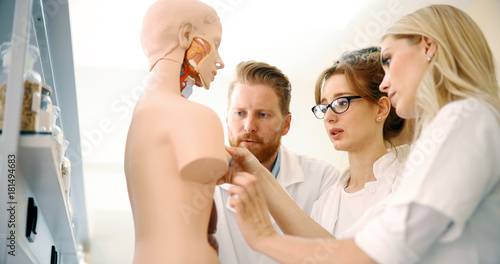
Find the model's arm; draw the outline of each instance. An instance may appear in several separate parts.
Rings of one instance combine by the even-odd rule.
[[[257,251],[269,256],[279,262],[288,264],[301,263],[374,263],[366,254],[357,247],[353,240],[336,240],[332,238],[319,238],[315,239],[303,238],[277,234],[271,225],[264,196],[257,179],[252,174],[241,172],[234,179],[235,186],[231,188],[231,196],[230,202],[237,212],[237,221],[244,236],[248,244]]]
[[[220,119],[214,111],[200,104],[189,102],[188,110],[191,116],[196,118],[187,118],[176,123],[172,133],[176,133],[175,139],[172,143],[178,158],[178,166],[181,176],[185,179],[203,183],[212,182],[214,183],[225,174],[228,168],[228,159],[224,144],[224,135]]]
[[[293,200],[275,179],[271,173],[264,167],[260,163],[246,148],[227,148],[228,152],[233,156],[233,162],[231,168],[233,174],[243,171],[254,174],[264,195],[266,204],[269,209],[269,211],[280,228],[285,234],[304,237],[319,238],[317,237],[332,238],[334,237],[320,225],[308,216]]]

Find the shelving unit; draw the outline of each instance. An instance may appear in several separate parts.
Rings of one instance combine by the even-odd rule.
[[[81,264],[78,254],[79,248],[83,245],[83,251],[88,255],[89,247],[88,229],[82,168],[79,129],[68,5],[67,0],[50,1],[38,0],[8,0],[0,2],[0,44],[9,41],[17,48],[13,53],[13,60],[10,67],[3,130],[0,136],[0,263],[11,264],[43,263],[74,264]],[[56,160],[56,150],[50,134],[19,134],[20,107],[22,99],[23,82],[22,77],[25,52],[28,43],[39,48],[40,56],[34,68],[42,77],[42,81],[52,87],[53,91],[51,98],[54,104],[61,108],[61,115],[58,124],[64,132],[64,136],[70,143],[66,153],[71,162],[71,202],[74,214],[72,219],[64,190],[60,168]],[[9,190],[8,155],[15,155],[15,201],[7,196]],[[34,204],[38,220],[29,239],[26,235],[28,223],[28,203]],[[8,245],[14,241],[16,256],[10,256]],[[15,240],[9,240],[10,232],[15,232]],[[8,226],[13,217],[15,221],[15,227]],[[13,206],[12,214],[7,210]]]
[[[44,211],[54,213],[46,214],[44,216],[54,240],[60,242],[59,251],[63,253],[75,254],[76,243],[73,228],[70,220],[69,211],[64,194],[64,189],[61,177],[53,177],[56,175],[61,175],[55,159],[56,154],[52,139],[50,135],[25,135],[20,138],[19,160],[24,173],[32,188],[35,197],[37,198],[39,207]]]

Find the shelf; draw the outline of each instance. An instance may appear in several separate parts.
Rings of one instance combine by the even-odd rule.
[[[27,178],[44,216],[53,238],[55,240],[60,253],[67,255],[74,255],[76,260],[76,244],[74,230],[71,223],[68,207],[64,195],[64,186],[61,177],[60,168],[56,164],[56,151],[51,135],[20,135],[19,154],[18,159],[20,166]]]
[[[71,37],[68,0],[49,1],[43,0],[24,0],[0,1],[0,43],[11,42],[16,46],[23,47],[27,44],[33,45],[39,49],[40,55],[33,69],[40,74],[43,82],[52,87],[53,92],[51,96],[53,103],[61,108],[61,114],[56,124],[64,131],[65,139],[70,143],[66,155],[72,163],[71,176],[71,200],[73,208],[75,225],[72,224],[65,194],[59,166],[56,165],[56,150],[51,135],[24,133],[17,134],[15,126],[20,118],[20,108],[15,107],[17,103],[11,104],[5,109],[4,130],[0,137],[0,160],[8,153],[16,153],[16,159],[20,186],[17,192],[22,193],[30,189],[37,202],[57,250],[61,255],[61,264],[78,264],[77,245],[82,246],[85,254],[89,254],[89,239],[81,154],[80,139]],[[8,87],[19,87],[19,94],[11,92],[7,102],[21,102],[22,77],[23,61],[22,56],[14,56],[9,68],[10,72]],[[39,252],[32,245],[49,244],[46,240],[28,245],[25,256],[31,260],[19,258],[16,263],[38,263]],[[9,231],[6,224],[0,219],[0,238]],[[0,189],[5,190],[7,181],[0,173]],[[0,209],[5,208],[5,197],[0,197]],[[5,248],[5,240],[0,239],[0,248]],[[0,263],[4,263],[5,257],[0,252]],[[6,159],[2,160],[0,167],[7,166]],[[21,50],[17,49],[20,55]]]

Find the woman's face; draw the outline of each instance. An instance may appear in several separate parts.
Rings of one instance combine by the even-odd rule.
[[[377,125],[377,105],[362,98],[351,100],[348,110],[340,114],[334,113],[329,107],[325,115],[324,120],[324,124],[326,131],[336,150],[352,152],[359,150],[378,139],[376,137],[381,137],[383,126]],[[329,104],[334,100],[340,97],[349,96],[357,96],[347,83],[344,74],[334,74],[328,78],[323,88],[322,95],[321,104]]]
[[[202,81],[207,91],[210,87],[210,83],[214,80],[218,70],[224,68],[224,64],[222,60],[218,51],[219,46],[221,41],[222,33],[222,27],[219,21],[217,21],[212,24],[206,26],[206,30],[204,30],[204,35],[199,37],[205,40],[210,44],[211,49],[208,54],[204,56],[197,66],[197,69],[200,74]]]
[[[389,36],[383,39],[381,56],[383,67],[385,74],[384,78],[380,86],[380,90],[387,93],[389,98],[397,113],[401,117],[407,119],[415,117],[416,113],[415,100],[418,87],[424,75],[429,63],[426,52],[425,43],[423,38],[418,44],[411,44],[405,39],[396,39]]]

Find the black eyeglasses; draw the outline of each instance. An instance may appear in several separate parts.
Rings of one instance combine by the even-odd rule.
[[[323,119],[329,107],[330,108],[331,108],[334,113],[340,114],[346,112],[349,108],[351,99],[355,99],[362,98],[361,96],[347,96],[343,97],[340,97],[334,100],[329,104],[320,104],[316,105],[311,109],[317,119]]]

